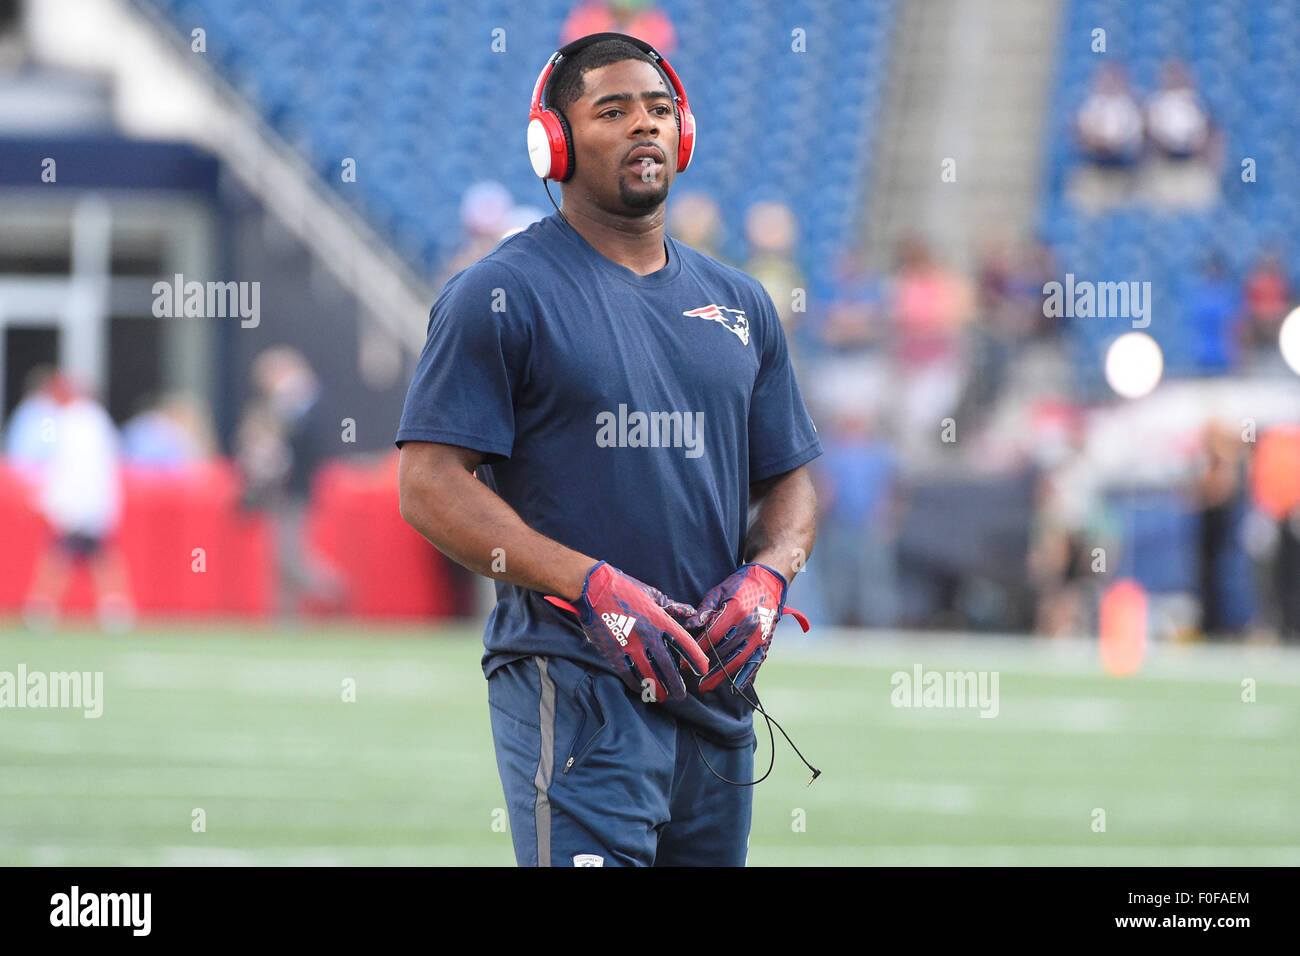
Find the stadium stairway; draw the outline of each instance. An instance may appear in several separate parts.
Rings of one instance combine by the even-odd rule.
[[[1051,56],[1062,4],[1056,0],[933,0],[900,6],[893,71],[884,108],[870,192],[878,200],[862,227],[862,238],[873,266],[890,266],[899,240],[913,233],[930,240],[953,265],[963,265],[989,231],[1016,238],[1029,234],[1036,209],[1044,117],[1050,88]],[[951,159],[955,180],[944,181],[944,161]]]
[[[42,59],[52,65],[106,74],[115,90],[117,116],[123,132],[130,137],[190,141],[210,151],[258,201],[263,202],[359,302],[366,303],[365,322],[376,324],[414,356],[423,344],[424,322],[433,290],[390,247],[356,210],[340,199],[318,170],[314,170],[211,64],[209,55],[192,50],[191,26],[207,20],[186,21],[182,30],[166,19],[149,0],[114,0],[89,6],[73,0],[49,0],[32,8],[30,31]]]

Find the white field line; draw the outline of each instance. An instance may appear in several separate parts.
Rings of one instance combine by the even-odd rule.
[[[834,828],[842,833],[846,821],[860,818],[863,807],[897,814],[978,816],[984,820],[1034,821],[1041,825],[1056,824],[1078,829],[1081,836],[1089,836],[1093,808],[1105,808],[1112,833],[1132,832],[1138,826],[1143,834],[1173,826],[1195,826],[1203,832],[1254,834],[1297,828],[1292,821],[1295,787],[1278,784],[1246,794],[1236,790],[1217,804],[1198,795],[1167,789],[1125,787],[1122,794],[1115,793],[1112,785],[1072,783],[1052,786],[991,783],[928,782],[883,779],[853,788],[852,795],[820,795],[817,802],[802,800],[808,832],[815,832],[820,821],[834,821]],[[755,823],[776,818],[784,826],[789,813],[781,796],[756,800]]]
[[[818,688],[816,695],[781,687],[763,696],[764,707],[782,722],[792,719],[844,722],[846,715],[856,715],[864,730],[881,727],[964,733],[1071,734],[1109,734],[1148,737],[1168,736],[1202,740],[1245,738],[1267,740],[1300,732],[1300,709],[1282,704],[1240,702],[1240,689],[1227,683],[1218,699],[1196,701],[1189,698],[1172,701],[1096,696],[1061,696],[999,689],[996,716],[983,717],[977,701],[962,707],[893,706],[890,699],[894,687],[884,677],[874,677],[857,688],[834,687]],[[756,727],[766,736],[761,719],[756,718]]]
[[[1265,847],[1191,846],[1107,846],[1108,834],[1095,834],[1098,846],[940,845],[925,844],[913,845],[845,847],[841,845],[764,847],[757,844],[751,846],[748,866],[774,865],[815,866],[847,865],[884,866],[1059,866],[1063,865],[1116,866],[1300,865],[1300,846]]]
[[[312,659],[255,661],[225,661],[216,666],[171,655],[136,652],[130,655],[105,675],[105,681],[121,682],[133,689],[230,691],[255,695],[319,695],[324,699],[342,700],[343,680],[354,680],[357,703],[364,700],[366,694],[386,696],[429,697],[454,692],[451,682],[461,683],[460,675],[448,674],[433,666],[356,660],[325,661]]]
[[[751,844],[748,862],[750,866],[778,865],[949,866],[1113,866],[1300,865],[1300,846],[1260,847],[1190,846],[1185,847],[1104,845],[1107,834],[1096,834],[1099,846],[1061,845],[883,845],[852,847],[805,842],[798,846]],[[313,846],[248,849],[175,845],[145,850],[43,844],[19,851],[19,862],[43,865],[234,866],[302,866],[369,865],[409,866],[452,865],[514,866],[508,834],[502,832],[500,846],[468,847],[434,843],[424,846]]]
[[[810,639],[791,626],[792,633],[783,631],[773,648],[771,660],[794,664],[830,662],[838,666],[861,666],[908,670],[918,662],[928,669],[991,670],[1047,675],[1107,677],[1099,658],[1096,639],[1049,639],[1014,636],[824,629],[817,639]],[[1248,644],[1173,644],[1151,643],[1137,678],[1144,680],[1236,680],[1253,676],[1257,681],[1300,686],[1300,647]]]
[[[310,846],[249,849],[217,846],[192,846],[176,845],[145,849],[45,844],[9,852],[6,861],[17,856],[22,863],[50,866],[64,865],[209,866],[330,866],[363,865],[412,866],[447,865],[486,865],[515,866],[509,833],[499,833],[499,846],[476,848],[432,842],[423,846]],[[196,834],[196,841],[207,836]]]

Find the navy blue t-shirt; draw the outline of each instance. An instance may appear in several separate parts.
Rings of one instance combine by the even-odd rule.
[[[503,240],[489,255],[449,279],[432,308],[426,342],[407,395],[396,439],[461,445],[486,455],[476,473],[536,531],[653,585],[675,599],[694,604],[743,563],[750,484],[808,463],[822,450],[791,370],[784,333],[771,299],[756,279],[666,237],[667,265],[641,277],[598,252],[556,213]],[[541,594],[497,580],[497,599],[485,630],[484,673],[525,655],[561,656],[609,671],[572,616],[544,601]],[[737,743],[751,739],[752,709],[725,684],[713,692],[662,705],[716,740]]]

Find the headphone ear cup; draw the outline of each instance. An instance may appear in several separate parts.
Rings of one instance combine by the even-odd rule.
[[[552,113],[557,119],[564,145],[564,173],[555,177],[559,182],[565,182],[571,178],[575,170],[575,163],[574,140],[567,120],[558,109],[551,109],[547,111]]]
[[[688,168],[694,152],[696,136],[696,122],[691,110],[687,107],[680,110],[679,145],[677,164],[677,173],[683,172]]]
[[[567,126],[554,110],[544,109],[531,115],[527,133],[527,142],[530,162],[536,175],[543,179],[565,179],[571,170],[571,146],[567,145],[568,137]]]

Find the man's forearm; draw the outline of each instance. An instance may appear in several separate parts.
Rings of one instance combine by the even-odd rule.
[[[501,498],[469,472],[451,468],[434,486],[425,485],[415,496],[416,500],[402,509],[405,519],[444,554],[474,572],[543,593],[557,595],[574,602],[581,596],[586,573],[597,561],[535,531]]]
[[[777,478],[761,489],[755,516],[749,528],[745,561],[767,565],[780,573],[790,582],[806,563],[811,553],[816,534],[817,505],[815,488],[806,467],[802,466]]]

